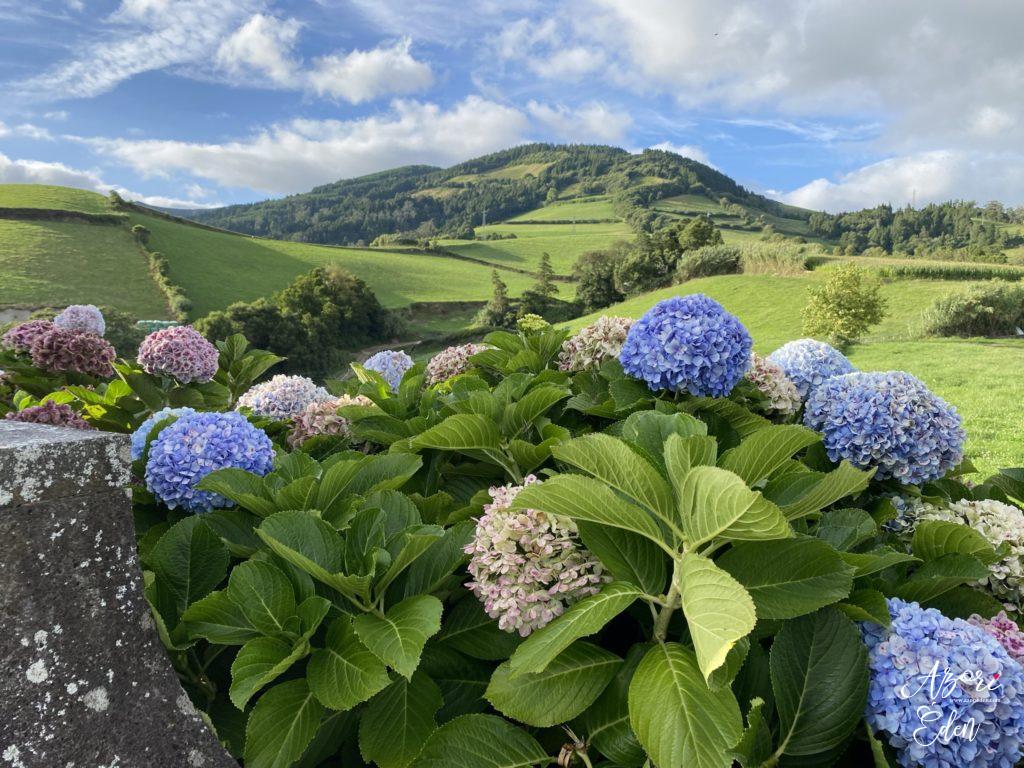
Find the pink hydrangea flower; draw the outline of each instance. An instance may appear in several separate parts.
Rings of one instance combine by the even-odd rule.
[[[745,375],[770,401],[771,410],[782,415],[791,415],[798,411],[802,403],[800,395],[795,383],[787,377],[782,367],[768,358],[752,352],[752,360],[751,367]]]
[[[1009,618],[1003,610],[990,619],[986,619],[977,614],[973,614],[968,618],[969,623],[980,627],[993,636],[1015,661],[1024,664],[1024,634],[1013,620]]]
[[[523,486],[494,487],[489,490],[493,502],[484,506],[484,514],[478,519],[474,539],[464,550],[472,556],[468,568],[473,580],[466,585],[483,604],[488,615],[497,621],[502,630],[526,636],[546,625],[580,599],[595,594],[608,578],[603,572],[603,566],[581,543],[575,523],[569,519],[530,509],[509,510],[512,502],[522,488],[539,481],[532,475],[526,478]]]
[[[170,376],[182,384],[194,382],[204,383],[212,380],[218,369],[219,353],[215,346],[205,339],[200,333],[190,326],[174,326],[155,331],[145,338],[139,348],[138,361],[144,370],[150,374]]]
[[[632,326],[635,321],[631,318],[608,316],[603,316],[594,323],[582,329],[576,335],[564,341],[558,360],[560,370],[574,372],[599,368],[606,359],[617,358]]]
[[[44,333],[54,328],[53,322],[49,320],[31,320],[13,327],[5,333],[0,341],[4,347],[16,352],[30,353],[33,342]]]
[[[487,345],[471,343],[448,347],[430,359],[425,370],[425,382],[429,386],[443,382],[467,371],[472,367],[468,358],[491,347]]]
[[[26,423],[41,424],[87,430],[95,428],[84,420],[68,404],[59,404],[49,400],[40,405],[27,407],[19,411],[10,412],[5,415],[6,420]]]
[[[308,404],[302,412],[293,417],[293,427],[288,436],[288,442],[293,448],[298,447],[314,436],[325,435],[350,436],[351,421],[338,414],[338,409],[345,406],[355,405],[370,406],[374,402],[362,395],[353,396],[343,395],[337,398],[324,401],[315,401]]]
[[[79,373],[100,378],[108,378],[114,375],[113,363],[116,357],[116,352],[111,344],[101,337],[92,333],[53,326],[34,338],[30,350],[33,366],[52,373]]]

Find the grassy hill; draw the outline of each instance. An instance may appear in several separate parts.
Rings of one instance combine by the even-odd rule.
[[[1024,368],[1024,341],[1011,339],[925,339],[920,334],[920,313],[935,297],[951,290],[948,281],[900,280],[882,286],[889,303],[888,317],[863,342],[849,349],[849,358],[862,370],[907,370],[922,379],[928,386],[959,409],[969,428],[968,453],[983,472],[990,472],[1000,467],[1024,465],[1024,401],[1016,372]],[[583,327],[601,314],[638,317],[658,301],[676,295],[701,292],[710,295],[739,317],[752,333],[757,351],[765,355],[787,341],[803,336],[801,316],[809,285],[824,278],[825,269],[797,277],[779,277],[767,275],[732,275],[700,279],[639,296],[568,324],[574,328]]]
[[[107,198],[94,192],[58,186],[30,184],[0,184],[0,208],[19,208],[75,211],[90,214],[108,214],[113,212]]]

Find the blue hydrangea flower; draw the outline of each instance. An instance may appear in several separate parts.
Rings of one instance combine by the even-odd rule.
[[[824,446],[833,462],[845,459],[860,468],[877,467],[876,479],[895,479],[906,484],[918,485],[943,476],[962,461],[965,432],[956,409],[934,394],[917,378],[905,372],[852,373],[831,378],[812,391],[805,408],[804,421],[806,425],[822,433]]]
[[[378,373],[386,380],[393,392],[397,391],[403,377],[408,370],[413,367],[414,362],[410,356],[403,351],[397,350],[384,350],[376,353],[363,363],[364,368]]]
[[[253,386],[238,399],[237,408],[247,407],[256,415],[282,421],[287,420],[303,412],[309,404],[333,399],[326,389],[315,384],[310,378],[300,376],[276,375],[269,380]]]
[[[53,325],[69,330],[76,330],[94,334],[98,336],[103,336],[105,332],[105,319],[99,308],[91,304],[78,304],[68,306],[53,319]]]
[[[887,600],[892,621],[890,629],[868,622],[862,623],[862,634],[869,651],[870,682],[865,718],[872,729],[895,749],[901,765],[907,768],[1013,768],[1024,753],[1024,670],[988,632],[961,619],[948,619],[935,609],[923,609],[918,604],[894,598]],[[953,718],[954,728],[972,724],[976,731],[972,738],[942,728]],[[941,689],[944,673],[949,675],[946,689]]]
[[[725,396],[732,390],[750,366],[752,339],[743,325],[717,302],[703,294],[694,294],[683,297],[675,297],[659,302],[646,313],[631,327],[618,357],[626,373],[644,381],[651,390],[685,391],[697,396]]]
[[[156,424],[164,419],[172,416],[179,417],[187,413],[190,414],[195,413],[194,409],[186,407],[176,408],[166,407],[147,418],[132,434],[130,440],[131,461],[135,461],[141,458],[145,449],[145,444],[150,432]]]
[[[214,508],[232,506],[232,502],[218,494],[196,488],[197,483],[210,472],[230,467],[239,468],[262,476],[271,471],[274,454],[273,445],[265,433],[251,424],[242,414],[236,412],[218,413],[207,412],[183,415],[160,433],[151,445],[145,473],[146,488],[171,509],[179,507],[192,512],[206,512]]]
[[[855,372],[855,367],[843,354],[829,344],[811,339],[801,339],[787,343],[769,355],[767,359],[781,366],[786,376],[794,382],[802,400],[806,400],[813,390],[827,380],[835,376]]]

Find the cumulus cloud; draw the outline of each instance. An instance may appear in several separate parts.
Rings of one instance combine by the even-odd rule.
[[[0,138],[11,137],[50,141],[53,140],[53,136],[46,128],[29,123],[24,123],[16,125],[8,125],[0,121]]]
[[[384,95],[413,93],[424,90],[433,84],[433,74],[429,65],[414,58],[410,51],[412,43],[411,38],[403,38],[390,47],[383,46],[367,51],[355,50],[343,55],[337,54],[318,58],[308,77],[309,85],[316,93],[343,99],[352,103],[361,103]]]
[[[589,141],[614,143],[620,141],[632,124],[632,118],[628,113],[614,109],[601,102],[591,102],[578,108],[572,109],[560,104],[554,106],[531,100],[527,105],[527,111],[536,121],[564,140],[575,142],[585,142]]]
[[[664,141],[649,147],[652,149],[668,151],[704,164],[714,168],[707,154],[707,153],[698,146],[686,144],[680,145]]]
[[[254,15],[219,45],[215,61],[228,72],[234,74],[242,74],[251,71],[264,75],[273,83],[284,86],[295,85],[297,64],[292,57],[292,49],[296,42],[301,25],[294,19],[281,20],[259,13]]]
[[[181,171],[230,187],[245,187],[275,194],[301,192],[319,184],[412,163],[453,164],[466,158],[501,149],[522,141],[530,126],[526,115],[515,109],[472,95],[448,110],[433,104],[396,99],[390,113],[345,121],[297,119],[268,128],[244,140],[222,143],[201,143],[167,140],[83,139],[95,150],[128,165],[147,177]]]
[[[105,183],[98,171],[77,169],[58,162],[51,162],[28,159],[12,159],[0,152],[0,184],[41,184],[72,187],[94,191],[104,194],[114,189],[125,198],[156,206],[189,208],[204,207],[218,207],[219,203],[198,203],[194,201],[162,196],[148,196],[137,193],[118,185]]]
[[[816,179],[792,191],[774,194],[781,200],[802,207],[833,212],[853,210],[885,203],[901,206],[915,201],[919,204],[957,199],[972,199],[981,203],[993,198],[1016,204],[1024,201],[1024,155],[1017,153],[976,153],[954,150],[939,150],[892,158],[870,164],[840,176],[834,181],[823,178]]]

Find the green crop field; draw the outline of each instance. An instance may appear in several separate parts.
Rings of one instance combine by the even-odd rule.
[[[960,339],[928,339],[920,337],[920,313],[936,297],[953,289],[947,281],[904,280],[883,285],[883,292],[889,300],[888,315],[863,343],[853,346],[848,353],[854,364],[866,370],[905,370],[913,373],[959,409],[969,427],[968,453],[983,472],[990,472],[999,467],[1024,465],[1024,400],[1016,372],[1024,368],[1024,340]],[[789,340],[803,337],[801,315],[809,283],[823,278],[817,271],[805,277],[778,277],[763,275],[738,275],[704,278],[640,296],[570,323],[571,328],[583,327],[602,314],[638,317],[658,301],[676,295],[701,292],[714,298],[739,317],[753,334],[756,350],[764,355]]]
[[[267,240],[207,230],[141,214],[132,214],[131,221],[151,229],[149,248],[167,255],[170,265],[170,279],[182,287],[194,304],[193,314],[197,317],[240,300],[248,301],[274,292],[286,286],[298,275],[318,266],[337,264],[365,280],[385,306],[397,307],[420,301],[463,301],[486,300],[491,294],[491,271],[489,267],[440,256],[366,249],[339,248],[284,241]],[[532,284],[531,276],[506,271],[501,274],[514,295]]]
[[[168,317],[165,299],[149,276],[147,261],[126,228],[121,226],[49,221],[27,221],[0,219],[0,305],[61,306],[73,303],[90,303],[116,306],[141,318],[160,319]]]
[[[32,184],[9,184],[0,186],[0,208],[28,208],[75,211],[96,214],[113,213],[106,197],[94,192],[64,187]]]
[[[595,196],[555,202],[513,218],[508,221],[515,222],[534,221],[538,222],[553,221],[589,220],[617,219],[610,197],[604,196]]]

